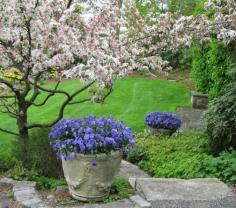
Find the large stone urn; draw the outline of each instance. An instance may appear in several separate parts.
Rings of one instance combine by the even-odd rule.
[[[82,201],[100,201],[106,198],[109,194],[111,185],[114,178],[120,167],[122,157],[122,153],[117,151],[110,155],[102,154],[92,155],[88,155],[78,154],[78,158],[71,160],[66,160],[62,159],[62,164],[65,178],[69,187],[69,190],[73,198]]]

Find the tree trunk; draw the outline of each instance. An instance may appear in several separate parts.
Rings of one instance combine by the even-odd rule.
[[[20,101],[19,104],[19,115],[17,119],[17,123],[19,131],[20,139],[27,140],[29,136],[27,125],[27,105],[25,101],[24,99],[24,101]]]
[[[17,156],[20,162],[21,160],[23,167],[27,167],[29,154],[28,156],[28,142],[29,134],[27,126],[27,105],[25,100],[23,98],[22,100],[18,100],[18,113],[17,122],[19,134],[19,145],[17,149]]]

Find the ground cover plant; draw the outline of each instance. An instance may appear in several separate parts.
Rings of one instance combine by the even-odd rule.
[[[207,142],[207,135],[200,132],[187,132],[172,136],[160,135],[151,136],[146,131],[137,137],[136,142],[136,147],[132,150],[127,159],[132,162],[137,164],[144,170],[150,173],[152,176],[162,178],[181,178],[186,179],[206,177],[216,177],[228,183],[235,183],[236,163],[235,151],[223,152],[217,158],[209,154]]]

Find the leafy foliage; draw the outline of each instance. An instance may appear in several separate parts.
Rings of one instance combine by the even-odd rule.
[[[63,179],[59,179],[48,177],[43,176],[38,174],[36,171],[32,170],[30,170],[30,171],[23,167],[22,162],[18,161],[17,161],[14,167],[6,172],[4,175],[5,175],[16,180],[24,180],[35,181],[38,189],[54,189],[58,186],[66,185],[66,181]]]
[[[11,169],[15,166],[16,162],[16,160],[13,156],[12,158],[12,154],[10,150],[9,151],[3,152],[1,152],[0,163],[0,173],[3,172],[7,171],[7,170]]]
[[[234,80],[222,93],[219,97],[216,98],[210,103],[208,111],[205,116],[207,124],[207,132],[212,153],[218,153],[223,150],[232,147],[236,150],[236,86]],[[236,77],[236,68],[234,69],[235,73],[235,79]]]
[[[207,142],[205,134],[199,133],[185,133],[174,136],[167,136],[163,135],[153,136],[149,136],[146,132],[139,135],[136,140],[137,146],[130,154],[128,160],[133,161],[137,161],[138,165],[143,169],[148,172],[155,177],[161,177],[170,178],[174,177],[179,178],[196,178],[198,175],[198,169],[200,165],[201,157]],[[141,154],[141,151],[134,150],[137,148],[143,148],[145,154]],[[140,158],[137,157],[140,156]]]
[[[34,178],[34,179],[36,183],[37,188],[40,189],[54,189],[58,187],[59,186],[67,185],[65,180],[64,179],[60,179],[50,178],[43,176],[38,176]]]
[[[128,160],[139,165],[143,169],[155,177],[168,178],[182,178],[186,179],[204,177],[216,177],[228,183],[234,183],[235,179],[236,151],[222,152],[217,158],[207,154],[208,150],[207,145],[207,135],[200,132],[187,132],[172,136],[160,135],[151,136],[144,132],[138,136],[136,143],[136,147],[132,150],[127,159]]]
[[[63,176],[62,170],[61,163],[56,157],[56,155],[52,150],[49,144],[48,137],[49,129],[38,129],[31,132],[30,135],[29,140],[25,141],[20,140],[16,141],[15,150],[15,155],[14,157],[23,162],[23,165],[25,169],[34,171],[35,172],[40,175],[51,177],[59,178]]]
[[[229,45],[225,45],[221,42],[213,38],[209,43],[200,43],[196,41],[192,49],[192,73],[196,82],[197,87],[198,91],[209,94],[210,98],[216,97],[223,88],[230,82],[230,77],[226,73],[232,68],[233,59],[232,55],[235,51],[235,47],[233,44]]]
[[[201,166],[200,171],[201,172],[200,177],[215,177],[220,178],[220,179],[229,183],[235,184],[236,182],[236,151],[232,151],[228,152],[222,152],[218,157],[206,156],[202,162]]]
[[[105,200],[105,202],[109,202],[122,199],[125,198],[127,198],[135,194],[135,190],[131,187],[127,179],[122,177],[117,177],[113,182],[111,186],[110,196]]]
[[[169,11],[174,12],[179,12],[184,15],[191,15],[194,11],[197,6],[200,2],[202,0],[193,0],[195,1],[191,0],[170,0],[166,1],[168,2]]]

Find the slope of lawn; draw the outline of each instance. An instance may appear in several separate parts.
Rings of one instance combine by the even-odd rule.
[[[181,84],[160,80],[152,80],[147,78],[129,77],[116,82],[113,93],[108,97],[104,104],[86,103],[68,106],[65,112],[65,118],[73,117],[75,118],[91,114],[95,114],[99,116],[105,115],[108,116],[112,115],[117,120],[123,121],[135,131],[137,132],[141,131],[145,128],[144,123],[144,117],[148,112],[158,110],[162,111],[175,112],[177,106],[190,106],[190,90]],[[53,119],[58,111],[61,102],[63,102],[64,96],[58,95],[51,98],[46,105],[41,108],[34,107],[29,110],[29,119],[32,123],[36,121],[43,122],[47,122]],[[16,126],[15,121],[0,113],[0,127],[12,130],[16,130]],[[8,135],[0,132],[0,154],[6,151],[14,137]],[[64,81],[61,85],[61,89],[67,90],[68,92],[72,92],[82,86],[77,81],[73,80],[71,81]],[[37,102],[39,102],[46,96],[42,94]],[[88,97],[88,93],[84,93],[81,97],[82,98]],[[51,88],[54,84],[48,84],[46,88]]]

